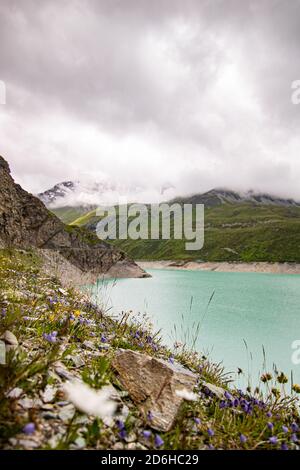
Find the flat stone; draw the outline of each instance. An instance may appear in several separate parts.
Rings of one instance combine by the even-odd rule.
[[[23,393],[23,389],[17,387],[13,389],[7,394],[8,399],[9,398],[16,399],[20,397]]]
[[[197,380],[197,375],[185,368],[179,364],[172,364],[166,361],[143,354],[136,351],[119,349],[116,353],[112,365],[117,372],[121,382],[146,419],[148,413],[151,412],[151,419],[148,424],[154,429],[166,432],[170,430],[174,423],[183,399],[175,393],[176,391],[184,389],[192,392]]]
[[[214,385],[207,382],[204,382],[202,385],[208,389],[211,392],[218,398],[221,400],[224,399],[225,390],[222,388]]]
[[[11,332],[7,330],[6,330],[0,339],[1,339],[4,341],[6,349],[7,352],[11,350],[15,350],[18,346],[18,341],[15,335]]]
[[[50,403],[53,401],[58,390],[57,388],[50,385],[47,385],[45,389],[42,393],[42,399],[44,403]]]

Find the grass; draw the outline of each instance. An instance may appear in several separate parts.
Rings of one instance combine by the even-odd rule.
[[[151,422],[146,421],[121,385],[111,365],[116,349],[121,347],[139,351],[172,362],[177,361],[197,374],[198,379],[195,389],[198,399],[192,402],[186,401],[181,408],[171,432],[159,434],[163,442],[161,449],[280,449],[282,445],[292,449],[297,448],[300,435],[296,430],[300,423],[298,409],[297,388],[280,372],[264,373],[259,388],[239,391],[230,383],[222,365],[213,363],[201,354],[189,349],[186,344],[169,349],[161,343],[159,332],[151,332],[144,316],[135,317],[131,312],[125,312],[117,319],[111,318],[104,309],[93,304],[87,295],[71,289],[63,289],[58,279],[44,274],[40,260],[33,252],[2,250],[0,254],[0,336],[9,329],[18,338],[19,346],[7,354],[6,364],[0,366],[0,447],[5,449],[14,448],[23,448],[22,439],[30,439],[22,431],[26,423],[35,423],[36,431],[32,437],[37,439],[37,448],[48,449],[73,449],[80,445],[88,449],[111,449],[114,445],[128,446],[126,438],[120,436],[118,425],[116,421],[108,425],[98,418],[87,416],[77,410],[66,421],[56,417],[46,418],[47,414],[39,404],[23,409],[18,402],[22,399],[40,399],[47,386],[56,386],[57,390],[52,405],[52,412],[59,413],[65,398],[62,394],[58,377],[57,366],[63,367],[66,372],[74,374],[95,389],[100,389],[109,382],[122,393],[122,399],[129,412],[124,421],[126,436],[135,435],[135,448],[153,449],[157,447],[155,437],[156,432],[151,429]],[[224,396],[220,399],[208,387],[207,383],[223,388]],[[57,331],[57,342],[51,344],[44,336]],[[21,394],[17,399],[8,395],[15,389],[21,390]],[[74,365],[74,358],[85,358],[82,366]],[[87,339],[93,346],[92,352],[83,345]],[[149,430],[151,435],[147,439],[141,435],[143,430]]]
[[[205,240],[204,247],[197,251],[186,251],[185,246],[186,240],[150,240],[116,240],[110,241],[134,259],[145,260],[189,260],[241,262],[300,262],[300,207],[287,207],[267,205],[255,205],[247,203],[227,204],[205,210]],[[100,217],[96,217],[96,210],[84,214],[72,221],[72,225],[83,226],[94,232]]]

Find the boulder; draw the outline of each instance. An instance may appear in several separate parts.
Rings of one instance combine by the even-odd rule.
[[[175,393],[183,389],[192,392],[197,380],[197,375],[176,363],[172,364],[166,361],[149,356],[135,351],[121,349],[117,351],[112,364],[122,385],[127,391],[144,416],[145,419],[149,419],[148,423],[154,429],[165,432],[170,430],[174,423],[183,399]]]

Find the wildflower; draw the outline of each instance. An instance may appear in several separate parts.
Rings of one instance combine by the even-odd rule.
[[[291,425],[291,428],[292,432],[298,432],[299,430],[299,425],[298,427],[297,423],[293,422]]]
[[[209,428],[207,432],[208,432],[209,437],[213,437],[214,436],[214,432],[212,428]]]
[[[182,398],[187,401],[196,401],[198,400],[198,396],[194,393],[187,390],[188,389],[183,389],[181,390],[176,390],[176,395]]]
[[[151,435],[151,431],[147,430],[144,430],[142,433],[143,437],[147,439],[149,439]]]
[[[69,400],[81,411],[89,415],[95,416],[99,417],[103,419],[108,417],[112,417],[116,409],[116,403],[110,399],[110,394],[109,390],[94,390],[84,383],[77,381],[72,382],[68,382],[64,384],[64,390]]]
[[[172,356],[170,356],[168,360],[170,362],[168,363],[174,364],[174,357]]]
[[[273,436],[269,438],[269,443],[273,445],[277,444],[278,440],[276,436]]]
[[[35,424],[31,422],[32,423],[28,423],[24,426],[23,431],[25,434],[30,435],[34,433],[35,431]]]
[[[117,419],[116,424],[120,431],[125,428],[125,425],[123,421],[122,420],[118,420]]]
[[[196,424],[196,425],[200,425],[201,424],[201,420],[197,417],[196,418],[195,416],[194,421]]]
[[[298,441],[297,435],[294,433],[291,435],[291,441],[295,443],[299,442]]]
[[[49,317],[49,321],[52,322],[55,320],[55,315],[54,314],[50,314]]]
[[[237,398],[235,398],[233,402],[233,406],[236,407],[238,407],[240,402],[239,403],[239,399]]]
[[[280,398],[280,390],[276,389],[278,388],[273,387],[271,390],[271,392],[276,398]]]
[[[148,411],[147,415],[147,419],[150,421],[154,420],[153,419],[153,415],[151,411]]]
[[[101,341],[102,343],[106,343],[107,341],[107,339],[103,333],[101,336]]]
[[[225,391],[224,395],[226,399],[231,400],[232,399],[232,395],[227,391]]]
[[[277,378],[278,383],[283,384],[287,383],[288,382],[288,378],[286,376],[282,371]]]
[[[287,444],[283,442],[281,445],[281,450],[289,450],[289,448]]]
[[[267,425],[267,426],[271,431],[274,427],[274,426],[272,422],[268,422]]]
[[[51,343],[55,343],[57,340],[57,332],[55,331],[52,332],[48,334],[46,333],[43,334],[43,338],[47,341]]]
[[[270,418],[272,417],[272,414],[269,410],[266,414],[267,417]]]
[[[160,447],[164,445],[164,441],[163,440],[160,436],[156,434],[155,437],[154,444],[155,442],[155,447]]]
[[[75,317],[72,313],[69,318],[71,322],[75,320]]]
[[[220,400],[219,407],[221,409],[228,407],[227,406],[226,402],[223,400],[221,402]]]
[[[260,378],[263,383],[265,383],[271,380],[272,380],[272,375],[270,373],[266,373],[262,375],[261,378]]]
[[[74,311],[74,315],[77,317],[78,317],[82,314],[81,313],[79,310],[75,310],[77,311]]]
[[[121,429],[119,433],[119,437],[124,440],[127,436],[127,433],[125,429],[126,428],[122,429]]]
[[[287,426],[283,425],[282,427],[282,431],[285,433],[287,433],[289,430]]]
[[[294,384],[292,388],[293,391],[298,394],[300,393],[300,385],[296,384]]]
[[[209,444],[208,447],[209,450],[213,450],[216,448],[211,444]]]
[[[240,441],[242,444],[246,442],[247,441],[247,437],[243,434],[241,434],[240,437]]]

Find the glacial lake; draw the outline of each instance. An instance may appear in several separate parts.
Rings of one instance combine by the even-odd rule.
[[[288,375],[293,372],[294,383],[300,383],[300,365],[293,365],[291,358],[293,351],[292,346],[293,340],[300,340],[300,275],[285,275],[254,273],[232,273],[201,271],[191,271],[167,269],[152,269],[148,271],[152,277],[143,279],[120,279],[116,281],[98,281],[98,295],[110,313],[117,314],[130,310],[142,316],[145,312],[153,323],[156,330],[160,328],[164,342],[170,345],[188,338],[192,341],[198,323],[200,323],[199,334],[195,345],[197,350],[202,352],[214,362],[222,362],[226,371],[231,372],[236,385],[242,387],[246,385],[249,376],[253,385],[257,385],[260,374],[265,371],[263,347],[266,355],[266,369],[272,372],[273,364]],[[239,366],[244,372],[244,376],[236,374]]]

